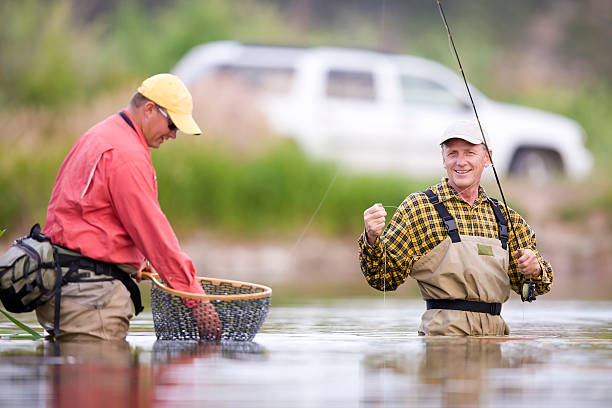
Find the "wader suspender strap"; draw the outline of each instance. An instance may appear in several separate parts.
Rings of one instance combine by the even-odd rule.
[[[499,238],[502,244],[503,249],[507,249],[507,243],[509,235],[508,225],[504,216],[499,207],[498,200],[493,198],[489,198],[496,220],[498,224],[499,234]]]
[[[55,267],[57,273],[56,278],[56,282],[54,290],[55,292],[55,297],[54,318],[54,335],[58,336],[59,332],[59,319],[61,299],[62,274],[60,264],[56,264]],[[57,250],[53,247],[54,253],[54,258],[58,257],[57,256]]]
[[[119,114],[130,127],[135,131],[137,131],[136,130],[133,124],[126,114],[122,111],[120,111]]]
[[[449,212],[447,208],[440,202],[437,195],[435,195],[431,189],[427,189],[424,193],[425,193],[436,210],[441,218],[442,218],[447,229],[450,237],[453,243],[461,241],[458,230],[456,222],[453,216]]]
[[[459,310],[483,313],[487,313],[493,315],[501,315],[502,303],[489,303],[474,301],[451,299],[426,299],[427,309],[444,309]],[[425,193],[444,222],[452,242],[460,242],[460,238],[455,220],[444,205],[440,202],[438,198],[431,189],[427,189]],[[507,250],[508,232],[508,227],[506,220],[497,204],[497,200],[490,198],[490,203],[494,213],[498,226],[500,242],[503,248]]]

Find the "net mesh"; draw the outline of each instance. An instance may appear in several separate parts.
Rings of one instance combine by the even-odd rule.
[[[182,303],[181,297],[171,294],[152,284],[151,291],[151,305],[156,336],[160,340],[194,340],[251,341],[261,327],[269,311],[271,298],[269,295],[261,298],[241,300],[219,300],[201,301],[197,306],[190,309]],[[225,295],[229,296],[262,292],[261,288],[241,284],[209,281],[204,278],[198,278],[201,285],[207,295]]]

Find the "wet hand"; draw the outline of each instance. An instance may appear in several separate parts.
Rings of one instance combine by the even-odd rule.
[[[192,307],[192,314],[199,332],[200,339],[208,341],[218,341],[221,339],[222,327],[218,314],[210,301],[199,301],[196,305]]]
[[[365,228],[367,240],[369,244],[373,244],[381,233],[386,223],[385,218],[387,214],[382,204],[381,203],[377,203],[364,211],[364,218]]]
[[[514,255],[517,260],[517,265],[520,273],[524,275],[527,278],[535,278],[540,276],[542,272],[540,265],[534,252],[530,249],[522,249],[515,251]]]

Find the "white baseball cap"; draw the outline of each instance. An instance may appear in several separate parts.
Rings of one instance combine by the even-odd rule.
[[[480,128],[476,122],[465,120],[460,120],[447,127],[440,139],[440,144],[442,144],[448,140],[454,138],[462,139],[472,144],[484,144],[484,140]]]

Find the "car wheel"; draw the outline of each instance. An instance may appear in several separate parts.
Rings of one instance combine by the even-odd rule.
[[[510,174],[513,176],[527,178],[536,181],[547,181],[560,175],[563,169],[561,157],[558,153],[550,150],[530,148],[531,149],[519,149],[515,154],[510,169]]]

